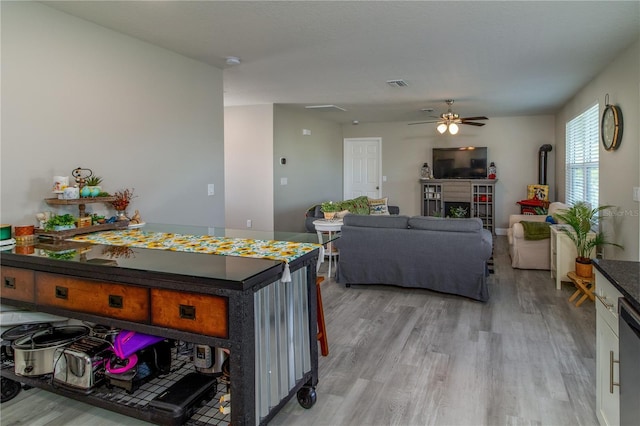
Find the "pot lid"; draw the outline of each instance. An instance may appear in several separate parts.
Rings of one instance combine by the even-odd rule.
[[[39,331],[35,333],[17,340],[14,342],[13,346],[20,349],[29,349],[44,348],[68,343],[89,333],[89,328],[84,326],[63,326],[61,327],[52,327],[46,330]]]
[[[2,340],[7,340],[12,341],[28,335],[34,334],[35,332],[50,328],[52,324],[48,323],[36,323],[32,324],[24,324],[13,327],[3,332],[1,336]]]

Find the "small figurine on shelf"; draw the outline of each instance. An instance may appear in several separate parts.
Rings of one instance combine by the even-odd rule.
[[[496,179],[497,175],[497,168],[494,162],[491,162],[489,167],[488,170],[488,179]]]
[[[424,179],[429,179],[433,178],[433,176],[431,172],[431,168],[429,167],[428,163],[424,163],[422,167],[421,168],[421,178]]]
[[[140,215],[139,210],[136,209],[134,215],[131,217],[130,222],[132,224],[141,224],[142,222],[141,216]]]

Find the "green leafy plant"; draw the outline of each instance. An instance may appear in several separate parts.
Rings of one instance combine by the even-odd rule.
[[[564,227],[561,229],[571,240],[575,244],[577,252],[577,261],[584,263],[589,262],[592,249],[606,245],[610,245],[623,248],[621,245],[608,241],[605,235],[602,231],[596,232],[592,239],[589,234],[598,227],[598,221],[608,217],[602,213],[613,206],[608,205],[600,206],[593,209],[585,202],[577,202],[570,208],[557,211],[554,215],[554,219],[564,221],[568,228]]]
[[[74,225],[76,220],[75,217],[70,214],[66,214],[62,215],[54,215],[46,222],[44,227],[45,231],[51,231],[55,229],[55,227],[61,226],[65,226]]]
[[[324,212],[335,212],[340,211],[340,207],[339,203],[333,203],[332,201],[329,201],[321,203],[321,210]]]
[[[94,213],[94,214],[91,215],[92,221],[92,225],[104,223],[106,220],[105,216],[103,215],[99,215]]]
[[[44,253],[45,253],[47,257],[60,260],[69,260],[74,258],[78,251],[74,250],[68,250],[56,252],[55,251],[45,250]]]
[[[85,184],[87,186],[97,186],[101,184],[102,180],[102,178],[98,176],[91,176],[86,179]]]
[[[455,207],[451,207],[449,211],[449,213],[450,217],[455,218],[462,218],[466,217],[468,210],[467,208],[463,208],[462,206],[459,206]]]

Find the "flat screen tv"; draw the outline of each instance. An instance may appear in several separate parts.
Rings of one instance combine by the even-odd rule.
[[[433,176],[437,179],[487,179],[487,147],[462,147],[460,148],[433,148]]]

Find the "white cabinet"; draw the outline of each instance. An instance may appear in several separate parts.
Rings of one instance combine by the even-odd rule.
[[[556,289],[561,290],[561,281],[570,281],[566,274],[575,270],[575,260],[577,256],[575,245],[568,235],[561,229],[566,225],[552,225],[550,239],[550,269],[551,277],[556,281]],[[595,233],[590,233],[590,238],[594,237]],[[592,250],[591,257],[595,254]]]
[[[620,421],[619,396],[619,362],[618,327],[618,298],[623,295],[596,269],[595,273],[596,281],[596,293],[597,297],[596,304],[596,413],[601,426],[608,426],[619,425]]]

